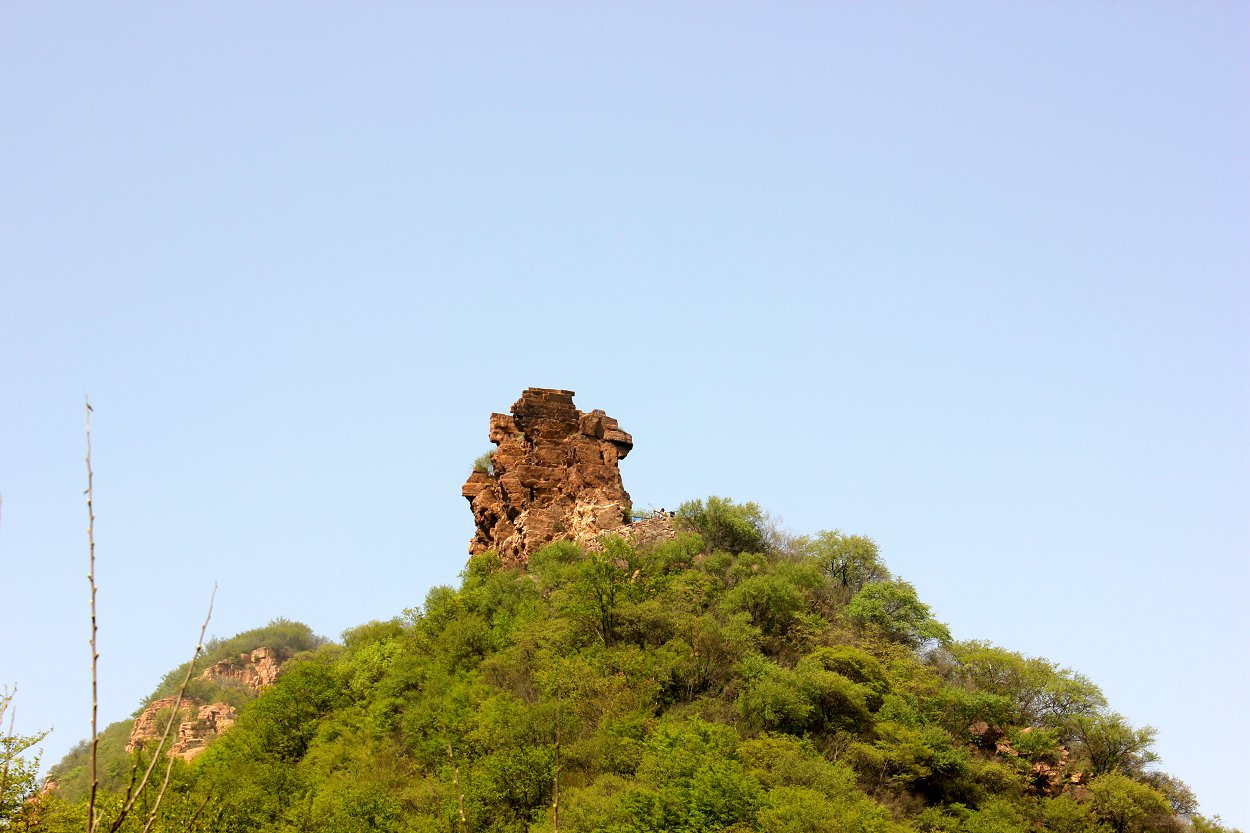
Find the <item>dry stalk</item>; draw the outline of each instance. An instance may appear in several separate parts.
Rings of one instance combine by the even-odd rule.
[[[89,571],[88,576],[91,598],[92,703],[90,771],[91,775],[91,787],[88,805],[88,818],[87,833],[97,833],[102,820],[95,810],[99,784],[97,768],[99,734],[98,729],[98,661],[97,636],[98,632],[96,598],[93,490],[93,473],[91,459],[90,417],[93,409],[87,399],[85,409],[87,487],[85,491],[88,511]],[[141,779],[136,786],[135,777],[138,771],[138,762],[133,770],[121,812],[109,827],[110,833],[116,832],[134,808],[135,803],[144,791],[179,713],[179,709],[195,668],[195,662],[203,651],[204,637],[212,615],[217,587],[215,582],[206,615],[194,653],[159,742]],[[149,813],[143,831],[149,832],[168,787],[173,764],[173,756],[169,756],[163,782]]]
[[[178,709],[195,668],[195,663],[203,650],[204,636],[211,616],[218,584],[214,583],[207,614],[202,626],[193,657],[189,665],[188,670],[178,694],[168,723],[161,741],[162,745],[178,715]],[[142,833],[148,833],[155,819],[158,810],[168,787],[174,759],[174,755],[167,755],[168,760],[163,781],[145,825]],[[158,745],[157,754],[162,746]]]
[[[460,827],[462,832],[467,831],[467,821],[464,806],[464,796],[461,787],[459,777],[458,768],[454,757],[450,734],[446,736],[448,754],[453,770],[453,780],[457,795]]]
[[[142,778],[136,787],[132,776],[132,789],[128,788],[121,812],[109,828],[109,833],[115,833],[132,811],[136,802],[146,787],[172,730],[174,723],[178,720],[180,705],[195,669],[195,662],[203,651],[204,636],[211,617],[217,588],[216,582],[211,595],[207,614],[202,626],[195,650],[184,679],[176,697],[161,737]],[[173,764],[173,756],[167,756],[167,764],[163,782],[149,813],[145,826],[142,830],[148,831],[153,823],[168,786]]]
[[[85,403],[85,419],[87,486],[86,493],[89,522],[87,530],[89,542],[89,573],[91,624],[90,644],[92,657],[91,664],[91,686],[92,692],[90,773],[91,783],[88,810],[88,833],[94,833],[98,826],[95,807],[98,789],[97,763],[98,751],[98,680],[97,619],[96,601],[94,523],[93,498],[93,474],[91,462],[91,445],[90,422],[92,407],[86,398]]]
[[[15,705],[10,713],[10,723],[8,733],[3,744],[5,753],[3,769],[0,773],[0,811],[2,811],[4,798],[8,785],[10,765],[13,755],[11,749],[15,735],[15,723],[16,709]],[[7,689],[0,693],[0,718],[2,718],[6,709],[12,704]]]

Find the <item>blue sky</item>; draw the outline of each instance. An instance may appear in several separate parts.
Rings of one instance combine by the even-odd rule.
[[[637,441],[622,473],[637,505],[659,507],[714,493],[759,502],[795,533],[830,528],[869,535],[954,632],[1060,662],[1092,677],[1133,723],[1157,725],[1165,768],[1195,788],[1205,812],[1250,829],[1245,777],[1250,613],[1250,8],[1236,3],[571,4],[221,3],[207,6],[6,2],[0,11],[0,577],[0,683],[17,686],[18,730],[56,727],[44,748],[49,763],[90,731],[82,397],[93,400],[104,722],[123,718],[191,648],[214,582],[220,584],[210,632],[225,636],[285,615],[329,634],[418,605],[431,585],[457,582],[473,523],[458,488],[487,444],[487,419],[532,385],[574,389],[581,409],[606,409]]]

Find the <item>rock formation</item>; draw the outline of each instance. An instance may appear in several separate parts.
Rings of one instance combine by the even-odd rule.
[[[184,698],[179,705],[176,719],[177,733],[171,739],[167,754],[189,760],[203,751],[209,741],[233,725],[238,714],[234,707],[224,702],[205,705],[191,698]],[[168,697],[155,700],[137,717],[125,748],[127,752],[133,752],[159,740],[163,732],[170,711],[174,706],[176,698]]]
[[[156,741],[161,737],[165,722],[168,718],[168,712],[173,708],[177,698],[173,697],[156,699],[144,709],[135,720],[125,750],[131,752],[144,747],[150,741]],[[200,703],[185,697],[179,707],[178,722],[180,723],[195,714]]]
[[[225,702],[206,704],[185,696],[179,705],[176,719],[177,733],[172,739],[168,754],[189,760],[202,752],[209,741],[233,725],[237,716],[236,708]],[[276,680],[281,667],[270,648],[260,647],[250,652],[215,663],[200,674],[201,679],[240,687],[255,695]],[[176,701],[176,697],[166,697],[154,701],[136,718],[125,749],[132,752],[158,740],[163,733],[169,713]]]
[[[489,470],[474,470],[461,490],[470,503],[477,528],[468,550],[473,555],[495,550],[507,566],[526,567],[530,553],[555,540],[571,540],[587,545],[604,531],[617,529],[630,522],[631,501],[622,484],[618,463],[633,447],[632,437],[600,409],[585,413],[574,408],[572,391],[529,387],[511,409],[511,414],[491,414],[489,440],[499,447],[492,452]]]
[[[190,760],[202,752],[206,747],[207,743],[233,725],[237,718],[237,710],[232,706],[223,702],[199,707],[193,720],[184,721],[179,724],[178,737],[174,745],[171,749],[171,753],[185,760]]]
[[[281,666],[268,647],[260,647],[249,653],[242,653],[236,658],[222,660],[209,667],[200,675],[201,679],[218,682],[229,681],[237,684],[255,694],[276,680]]]

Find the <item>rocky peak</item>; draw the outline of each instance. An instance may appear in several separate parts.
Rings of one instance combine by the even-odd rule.
[[[603,532],[629,524],[631,501],[622,484],[618,463],[633,447],[632,437],[600,409],[582,413],[573,404],[574,391],[529,387],[512,407],[510,414],[491,414],[489,440],[496,445],[489,470],[472,472],[461,492],[470,503],[477,530],[468,548],[471,556],[495,550],[507,565],[525,567],[530,553],[555,540],[571,540],[587,545]]]

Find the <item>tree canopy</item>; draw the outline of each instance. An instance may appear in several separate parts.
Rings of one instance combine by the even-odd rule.
[[[176,762],[153,831],[430,831],[502,833],[849,831],[856,833],[1180,833],[1224,833],[1218,821],[1203,819],[1185,784],[1157,769],[1152,727],[1135,728],[1109,708],[1097,686],[1067,668],[978,641],[956,642],[908,582],[890,574],[871,539],[831,531],[802,539],[778,535],[758,506],[711,498],[682,505],[674,539],[643,547],[612,537],[589,550],[561,541],[532,554],[527,572],[504,569],[491,553],[472,558],[458,587],[432,588],[421,603],[390,620],[367,623],[344,633],[341,642],[321,644],[290,622],[278,629],[297,636],[279,681],[241,708],[237,723],[191,763]],[[42,831],[80,829],[81,801],[63,789],[39,799]],[[126,781],[110,782],[102,800],[106,819]],[[124,772],[132,756],[117,752],[113,769]],[[221,644],[234,650],[254,641],[253,635]]]

